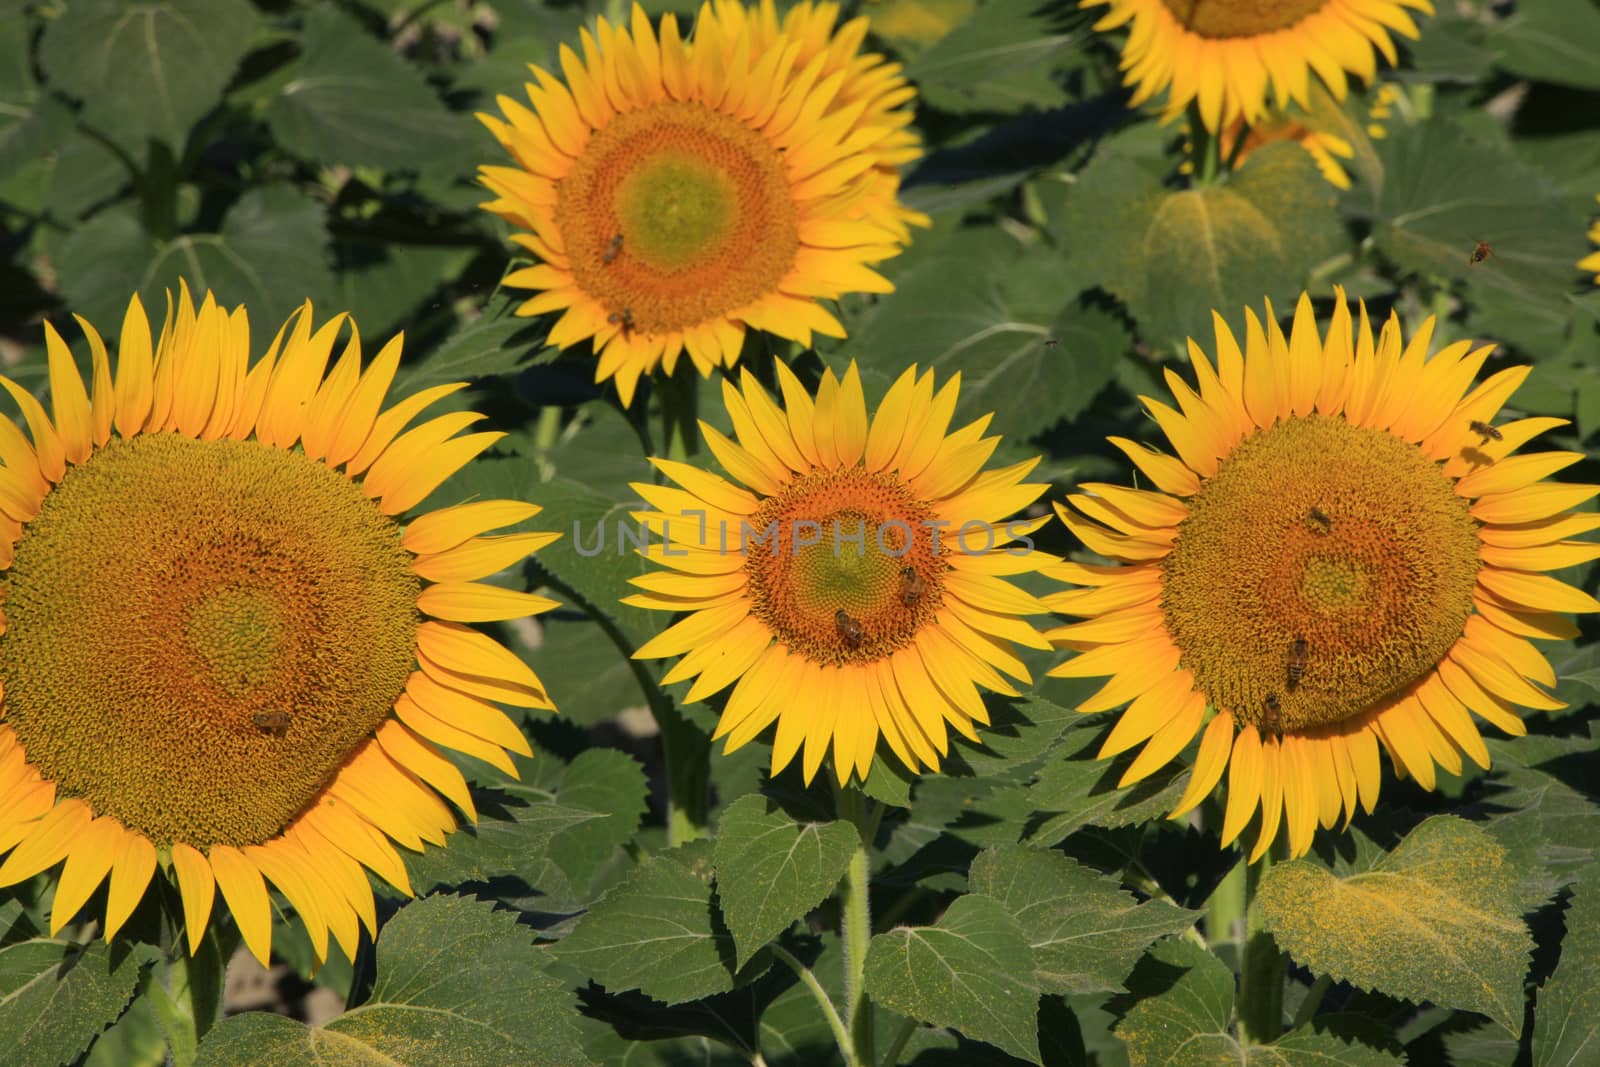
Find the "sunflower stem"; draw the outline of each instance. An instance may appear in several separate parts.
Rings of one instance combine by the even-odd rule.
[[[220,1014],[226,959],[214,927],[208,928],[193,956],[188,953],[184,938],[181,908],[171,892],[158,881],[158,894],[161,902],[163,962],[147,975],[145,992],[168,1046],[168,1063],[173,1067],[192,1067],[196,1060],[198,1044],[218,1019]]]
[[[1241,1042],[1267,1044],[1276,1040],[1282,1033],[1283,995],[1287,960],[1266,928],[1257,897],[1259,884],[1271,868],[1273,857],[1270,850],[1258,863],[1245,865],[1245,938],[1241,950],[1239,977],[1239,1025]]]
[[[792,970],[809,991],[821,1009],[829,1025],[841,1054],[847,1062],[851,1062],[852,1050],[851,1036],[836,1008],[814,973],[800,960],[774,941],[769,947],[773,955]]]
[[[839,888],[845,968],[846,1019],[850,1029],[852,1054],[846,1058],[851,1067],[872,1067],[875,1063],[873,1006],[865,991],[864,980],[865,963],[871,934],[870,891],[870,847],[876,832],[880,812],[875,804],[852,786],[836,788],[836,806],[839,816],[850,822],[859,831],[857,844]]]
[[[1191,149],[1191,164],[1197,185],[1210,185],[1216,178],[1220,168],[1220,137],[1214,134],[1206,127],[1197,101],[1191,102],[1186,113]]]
[[[915,1033],[920,1024],[914,1019],[908,1017],[903,1020],[882,1060],[883,1067],[894,1067],[909,1040]]]
[[[669,460],[684,461],[698,452],[699,439],[697,413],[698,395],[698,379],[691,362],[682,358],[671,375],[659,377],[663,434]]]

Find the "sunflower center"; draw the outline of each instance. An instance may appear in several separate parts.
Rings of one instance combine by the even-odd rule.
[[[1327,0],[1161,0],[1184,28],[1205,38],[1251,37],[1289,28],[1326,5]]]
[[[791,650],[825,665],[877,661],[912,643],[917,631],[932,618],[942,602],[943,545],[934,546],[933,513],[895,476],[853,468],[802,475],[779,494],[765,501],[750,520],[745,546],[752,611]]]
[[[1189,501],[1190,511],[1163,566],[1163,612],[1186,667],[1212,703],[1273,732],[1339,723],[1402,691],[1434,667],[1464,630],[1479,567],[1477,526],[1449,479],[1415,447],[1386,432],[1353,426],[1341,419],[1317,415],[1290,419],[1243,441]]]
[[[793,265],[799,246],[797,215],[782,155],[775,146],[742,122],[699,103],[667,101],[621,115],[594,136],[570,173],[557,184],[556,218],[576,282],[628,330],[651,334],[687,328],[742,308],[774,290]]]
[[[46,779],[158,843],[254,845],[275,836],[330,781],[352,749],[385,719],[414,665],[418,585],[396,527],[346,478],[301,456],[252,441],[199,441],[173,433],[113,439],[65,475],[23,531],[5,586],[6,631],[0,642],[5,717]]]

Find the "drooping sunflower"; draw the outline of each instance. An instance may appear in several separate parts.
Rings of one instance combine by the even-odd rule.
[[[978,687],[1015,696],[1007,677],[1026,683],[1030,675],[1010,646],[1050,647],[1025,617],[1045,610],[1040,600],[1007,580],[1055,563],[1026,537],[1040,523],[1007,521],[1038,498],[1047,486],[1023,481],[1038,460],[983,470],[1000,439],[986,436],[990,415],[948,433],[959,390],[959,374],[936,391],[933,374],[909,369],[890,387],[870,422],[855,364],[839,379],[825,372],[814,399],[780,361],[783,409],[746,370],[741,389],[722,387],[738,442],[701,423],[709,447],[734,482],[682,462],[653,461],[678,486],[634,485],[653,510],[636,516],[660,540],[642,551],[664,569],[632,580],[645,592],[626,598],[634,606],[689,614],[639,649],[636,658],[684,657],[664,676],[667,683],[695,679],[686,699],[700,701],[733,685],[714,735],[735,750],[777,721],[771,768],[776,774],[800,752],[806,781],[814,776],[831,745],[837,779],[867,778],[880,737],[909,769],[936,768],[948,751],[947,728],[973,740],[989,721]]]
[[[1123,49],[1124,84],[1135,88],[1130,104],[1136,107],[1166,89],[1163,115],[1170,119],[1196,101],[1205,127],[1213,133],[1239,117],[1253,126],[1267,110],[1269,91],[1279,110],[1292,100],[1306,109],[1310,72],[1314,72],[1339,101],[1345,98],[1350,73],[1370,83],[1376,75],[1376,52],[1392,65],[1398,61],[1391,34],[1417,39],[1419,31],[1409,11],[1432,14],[1431,0],[1296,0],[1268,5],[1252,0],[1085,0],[1086,5],[1110,8],[1093,28],[1104,32],[1129,23],[1129,37]]]
[[[449,802],[476,819],[463,777],[436,746],[456,749],[515,773],[507,752],[530,753],[522,733],[495,704],[552,709],[540,681],[512,652],[465,624],[544,612],[554,601],[477,582],[557,538],[556,533],[482,534],[532,517],[537,507],[509,500],[475,501],[397,521],[501,434],[460,432],[482,417],[470,412],[444,414],[407,429],[426,408],[462,385],[440,385],[381,408],[402,350],[397,336],[363,369],[355,333],[326,373],[345,315],[314,328],[310,304],[297,310],[252,367],[246,309],[224,310],[208,294],[197,310],[185,286],[155,341],[139,298],[128,304],[114,371],[101,335],[80,317],[93,360],[88,391],[61,336],[46,326],[52,415],[17,383],[1,376],[32,437],[0,415],[0,685],[0,885],[10,885],[66,861],[53,899],[52,932],[64,927],[109,877],[104,933],[111,938],[140,901],[159,867],[179,888],[191,952],[203,936],[219,889],[252,953],[265,964],[270,951],[271,909],[264,879],[279,888],[304,921],[320,959],[331,935],[349,957],[376,920],[367,869],[406,893],[411,887],[396,848],[440,844],[456,824]]]
[[[1398,774],[1432,790],[1438,766],[1459,774],[1463,755],[1485,768],[1490,760],[1473,715],[1512,735],[1526,733],[1516,708],[1561,708],[1545,690],[1557,679],[1529,638],[1557,639],[1577,634],[1564,612],[1600,611],[1600,601],[1544,573],[1600,557],[1600,545],[1573,539],[1600,526],[1600,514],[1571,512],[1600,488],[1543,481],[1583,457],[1574,452],[1511,454],[1560,418],[1494,419],[1530,369],[1510,367],[1472,384],[1492,348],[1455,342],[1430,357],[1431,317],[1407,344],[1393,315],[1374,336],[1364,303],[1355,323],[1341,291],[1325,337],[1303,295],[1287,340],[1269,310],[1263,322],[1250,315],[1243,349],[1220,316],[1215,317],[1216,363],[1190,341],[1199,394],[1174,373],[1166,374],[1178,407],[1143,397],[1177,456],[1124,439],[1111,439],[1152,483],[1151,490],[1087,483],[1057,513],[1086,546],[1114,564],[1062,563],[1054,573],[1082,588],[1047,597],[1055,610],[1083,618],[1048,635],[1079,653],[1052,673],[1111,679],[1078,709],[1089,713],[1125,705],[1100,754],[1107,757],[1143,744],[1123,783],[1146,777],[1201,737],[1191,780],[1173,815],[1198,805],[1228,771],[1223,843],[1230,845],[1260,808],[1252,861],[1263,854],[1283,825],[1292,856],[1307,852],[1316,829],[1373,809],[1379,791],[1381,746]]]
[[[1595,272],[1595,284],[1600,285],[1600,249],[1578,262],[1577,267],[1582,270]],[[1591,226],[1588,236],[1591,241],[1600,247],[1600,220]],[[1600,194],[1595,198],[1600,202]]]
[[[561,313],[549,341],[563,349],[590,339],[598,356],[596,382],[614,379],[624,404],[630,403],[639,377],[662,365],[669,374],[685,351],[702,374],[737,361],[747,326],[809,344],[814,333],[843,337],[841,323],[817,301],[853,292],[887,293],[893,286],[870,266],[897,254],[908,238],[907,223],[926,224],[926,218],[898,204],[898,166],[922,154],[908,106],[916,94],[897,66],[861,49],[868,23],[861,17],[835,29],[838,5],[799,3],[780,24],[772,0],[750,10],[731,0],[701,6],[691,42],[682,40],[675,15],[664,15],[658,33],[637,4],[628,29],[599,20],[594,34],[581,30],[582,58],[566,45],[559,50],[565,84],[537,66],[526,90],[533,109],[500,96],[502,118],[479,116],[518,163],[516,167],[483,166],[480,180],[499,197],[483,206],[518,229],[511,239],[540,261],[506,276],[507,286],[538,291],[517,314]]]

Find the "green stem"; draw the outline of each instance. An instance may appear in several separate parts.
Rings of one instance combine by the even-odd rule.
[[[1317,977],[1313,985],[1300,1005],[1290,1028],[1295,1029],[1308,1024],[1314,1019],[1326,992],[1331,984],[1331,978],[1325,974]]]
[[[1196,183],[1200,185],[1209,185],[1215,180],[1220,168],[1220,138],[1206,128],[1197,102],[1191,102],[1187,111],[1187,120],[1191,149],[1191,163]]]
[[[158,1023],[167,1041],[169,1067],[192,1067],[196,1060],[198,1044],[219,1018],[226,961],[215,928],[208,929],[194,955],[189,955],[182,930],[181,908],[170,889],[158,878],[158,893],[161,901],[163,962],[147,976],[145,990]]]
[[[845,988],[846,1016],[850,1029],[853,1055],[848,1062],[861,1067],[870,1067],[875,1063],[873,1006],[865,991],[864,976],[866,958],[871,937],[870,890],[870,849],[882,810],[852,786],[836,788],[836,804],[839,815],[857,828],[858,841],[839,889],[845,962]]]
[[[773,954],[793,971],[810,992],[822,1011],[829,1025],[841,1054],[847,1062],[851,1062],[852,1046],[850,1035],[833,1003],[813,972],[800,960],[774,941],[769,947]]]
[[[1239,1024],[1241,1041],[1267,1045],[1282,1035],[1283,991],[1287,960],[1265,927],[1261,910],[1256,899],[1259,883],[1270,869],[1273,857],[1271,851],[1259,861],[1246,867],[1246,913],[1245,936],[1239,973]]]
[[[1213,946],[1230,945],[1236,949],[1242,941],[1246,900],[1246,866],[1241,860],[1225,876],[1213,892],[1205,907],[1206,941]]]
[[[918,1022],[908,1016],[902,1022],[884,1055],[882,1062],[883,1067],[895,1067],[904,1048],[919,1026]]]
[[[683,462],[698,452],[699,437],[697,414],[699,382],[691,361],[685,358],[680,360],[672,375],[657,378],[660,389],[663,436],[667,445],[667,458]]]

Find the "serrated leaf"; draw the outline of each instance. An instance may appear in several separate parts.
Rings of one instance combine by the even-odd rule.
[[[148,0],[133,4],[118,0],[76,0],[47,29],[41,43],[41,59],[53,85],[84,101],[83,119],[128,149],[141,150],[146,136],[161,139],[178,155],[193,124],[214,107],[254,37],[260,16],[247,0]]]
[[[1261,883],[1258,899],[1267,927],[1282,947],[1313,972],[1403,998],[1480,1012],[1519,1034],[1523,1016],[1522,984],[1533,943],[1516,896],[1517,873],[1507,861],[1505,850],[1482,828],[1452,816],[1435,816],[1421,823],[1369,871],[1341,878],[1305,860],[1275,866]]]
[[[1082,47],[1087,32],[1064,32],[1060,8],[1029,0],[989,0],[935,44],[918,55],[907,67],[906,76],[918,85],[919,94],[928,106],[956,113],[987,111],[1009,113],[1025,108],[1044,109],[1065,103],[1069,95],[1053,75],[1065,54]]]
[[[322,206],[287,187],[265,186],[248,190],[228,211],[217,234],[185,234],[165,243],[156,243],[131,216],[118,211],[103,212],[62,240],[56,260],[63,287],[75,309],[108,333],[120,323],[131,295],[137,290],[153,320],[159,322],[169,288],[176,298],[180,278],[186,279],[197,300],[209,288],[223,306],[247,305],[255,351],[262,349],[290,312],[308,298],[316,302],[319,323],[338,310],[327,303],[333,286],[325,259],[327,239]]]
[[[849,822],[798,822],[762,796],[744,796],[722,811],[714,844],[718,895],[737,950],[736,964],[741,967],[754,953],[830,895],[847,868],[860,836]]]
[[[121,943],[111,947],[100,941],[83,947],[59,939],[35,938],[0,947],[0,1067],[43,1067],[75,1061],[92,1040],[116,1020],[135,993],[142,968],[152,960],[147,947],[133,948]]]
[[[407,362],[395,376],[396,393],[408,393],[439,384],[466,381],[512,373],[529,354],[542,348],[546,331],[528,320],[513,317],[504,301],[488,307],[482,316],[453,333],[421,359]]]
[[[707,849],[685,848],[648,857],[620,884],[606,893],[554,949],[559,959],[615,993],[635,989],[664,1003],[676,1004],[731,990],[734,985],[734,946],[712,899],[711,864],[704,859]]]
[[[628,754],[614,749],[598,748],[579,753],[567,768],[557,791],[557,802],[569,808],[596,813],[597,818],[558,832],[551,841],[550,856],[576,888],[590,885],[597,870],[617,849],[632,838],[645,811],[648,788],[643,767]]]
[[[1066,730],[1029,787],[1028,803],[1039,816],[1037,824],[1029,829],[1028,840],[1039,845],[1053,845],[1085,826],[1117,827],[1143,822],[1166,813],[1174,806],[1187,782],[1187,772],[1178,764],[1167,764],[1143,780],[1121,789],[1115,785],[1136,754],[1129,753],[1108,762],[1093,758],[1101,743],[1100,731],[1082,724]]]
[[[307,159],[397,170],[431,168],[466,172],[484,144],[474,131],[474,123],[445,109],[418,69],[406,63],[394,50],[368,37],[362,28],[333,5],[318,5],[306,15],[302,56],[297,69],[267,107],[266,120],[276,139],[286,149]]]
[[[1533,910],[1578,876],[1581,869],[1600,853],[1600,808],[1539,764],[1554,760],[1584,761],[1593,757],[1593,741],[1531,737],[1511,743],[1491,738],[1488,743],[1494,770],[1487,784],[1481,810],[1489,816],[1482,825],[1505,849],[1512,869],[1518,872],[1518,901],[1524,911]]]
[[[1151,942],[1191,927],[1199,914],[1156,899],[1139,903],[1115,881],[1056,852],[1022,846],[986,850],[975,859],[968,875],[972,891],[998,899],[1019,923],[1033,951],[1039,987],[1045,993],[1077,994],[1121,989],[1123,980]]]
[[[511,874],[532,875],[546,859],[552,842],[566,831],[581,832],[582,827],[600,822],[604,816],[592,811],[567,807],[530,792],[507,786],[507,791],[517,803],[491,806],[480,799],[480,821],[474,826],[464,826],[449,838],[444,848],[430,848],[421,853],[405,852],[407,871],[416,892],[426,892],[436,887],[482,882]]]
[[[295,1067],[312,1062],[333,1067],[404,1063],[411,1067],[459,1067],[464,1064],[516,1064],[528,1067],[579,1067],[590,1062],[580,1048],[573,995],[545,971],[549,949],[534,946],[531,933],[509,913],[466,897],[436,896],[409,903],[384,925],[376,946],[377,979],[365,1003],[316,1028],[273,1014],[251,1013],[224,1020],[202,1040],[195,1067]]]
[[[1235,998],[1233,973],[1220,959],[1191,942],[1172,940],[1155,944],[1128,984],[1140,998],[1116,1026],[1116,1032],[1126,1043],[1130,1067],[1211,1067],[1223,1063],[1252,1067],[1399,1067],[1401,1061],[1387,1053],[1304,1027],[1288,1032],[1269,1045],[1244,1045],[1234,1036],[1231,1024]]]
[[[1021,928],[1002,903],[985,895],[970,894],[957,898],[934,926],[898,928],[872,938],[866,960],[865,984],[872,999],[890,1009],[933,1025],[948,1027],[1034,1063],[1041,1063],[1036,1023],[1039,990],[1035,981],[1032,954]]]
[[[1102,154],[1084,169],[1066,204],[1065,221],[1079,257],[1092,257],[1104,287],[1124,301],[1149,342],[1172,346],[1210,329],[1212,308],[1231,315],[1244,306],[1260,307],[1263,294],[1282,306],[1300,292],[1313,268],[1345,247],[1347,239],[1335,207],[1336,193],[1317,171],[1311,156],[1294,143],[1277,143],[1254,152],[1228,181],[1176,192],[1165,189],[1158,175],[1117,153]]]
[[[1533,1067],[1582,1067],[1600,1059],[1600,882],[1600,866],[1591,866],[1576,887],[1563,917],[1566,932],[1561,942],[1560,960],[1553,974],[1536,995],[1533,1041]]]
[[[952,232],[907,265],[885,264],[885,272],[898,287],[894,299],[880,303],[861,327],[852,329],[850,354],[892,379],[902,372],[910,359],[939,372],[941,382],[958,371],[963,375],[956,424],[995,411],[1008,437],[1023,438],[1084,410],[1110,378],[1128,340],[1106,313],[1079,309],[1075,297],[1090,281],[1075,287],[1058,252],[1042,244],[1025,247],[995,228]]]

